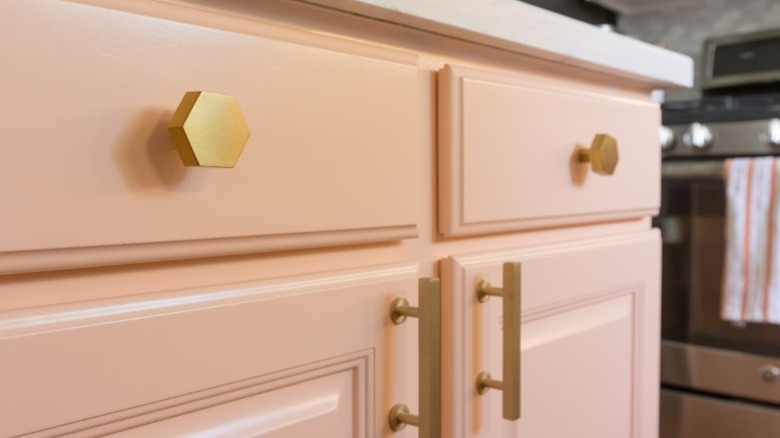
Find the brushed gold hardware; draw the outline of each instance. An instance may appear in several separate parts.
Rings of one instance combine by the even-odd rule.
[[[419,417],[411,414],[407,404],[400,403],[393,406],[390,412],[389,421],[390,426],[393,431],[398,431],[404,429],[407,424],[419,427]]]
[[[503,297],[503,288],[497,287],[492,287],[489,281],[483,279],[478,282],[477,287],[477,298],[479,302],[484,303],[489,300],[490,296],[494,296]]]
[[[419,308],[409,306],[408,299],[401,297],[397,297],[399,298],[395,298],[391,304],[391,320],[396,324],[401,324],[406,320],[408,316],[413,317],[419,317]]]
[[[591,167],[594,172],[601,175],[612,175],[616,168],[619,158],[617,140],[609,134],[597,134],[594,138],[589,149],[579,151],[579,161],[582,163],[591,163]]]
[[[408,301],[402,297],[397,298],[391,303],[390,312],[391,320],[396,324],[401,324],[409,317],[419,318],[418,339],[419,363],[419,415],[412,415],[405,404],[400,403],[393,406],[389,415],[389,424],[392,430],[397,431],[402,429],[407,425],[418,426],[420,438],[439,438],[441,434],[441,295],[439,278],[423,278],[418,281],[419,307],[408,306]]]
[[[487,302],[490,296],[500,296],[503,300],[502,316],[503,324],[502,332],[503,360],[502,369],[503,377],[501,381],[493,380],[490,374],[484,371],[479,374],[476,381],[476,388],[479,394],[485,394],[489,388],[502,390],[503,418],[510,420],[517,420],[520,416],[520,376],[521,364],[520,347],[521,291],[521,264],[514,262],[503,263],[503,287],[494,287],[486,280],[478,281],[476,293],[477,299],[482,303]]]
[[[236,97],[198,91],[192,91],[185,94],[168,125],[168,130],[184,164],[188,166],[221,167],[234,167],[244,148],[251,134]]]
[[[491,374],[483,371],[477,377],[477,390],[479,394],[484,394],[491,388],[501,390],[503,389],[503,382],[496,380],[492,379]]]

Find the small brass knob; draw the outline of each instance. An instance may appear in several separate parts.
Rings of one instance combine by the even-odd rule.
[[[597,134],[594,138],[589,149],[580,151],[578,160],[582,163],[590,162],[593,171],[598,174],[603,175],[612,175],[616,168],[618,161],[618,151],[617,140],[613,137],[607,134]]]
[[[184,164],[188,166],[221,167],[234,167],[248,140],[250,132],[236,97],[198,91],[192,91],[185,94],[168,125],[169,133]]]

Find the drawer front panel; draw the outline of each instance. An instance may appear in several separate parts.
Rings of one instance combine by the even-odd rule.
[[[5,23],[0,30],[0,57],[6,61],[0,75],[0,93],[15,106],[0,119],[6,149],[0,168],[0,194],[4,207],[0,219],[0,253],[168,242],[247,240],[241,250],[221,249],[223,253],[400,239],[416,235],[419,183],[421,80],[416,55],[267,25],[176,5],[158,5],[160,18],[78,4],[35,0],[27,2],[4,2],[0,8]],[[236,96],[252,133],[234,169],[184,167],[166,127],[185,92],[195,90]],[[191,24],[199,22],[215,23],[216,28]],[[180,256],[189,258],[194,252],[183,249]]]
[[[643,216],[656,210],[659,204],[660,150],[657,144],[658,108],[651,102],[596,94],[581,87],[541,82],[536,79],[507,76],[463,67],[447,66],[442,72],[440,87],[440,173],[442,193],[440,207],[440,229],[444,235],[463,235]],[[609,134],[617,140],[619,153],[617,168],[612,175],[599,175],[590,170],[590,164],[578,162],[579,152],[589,147],[596,134]]]

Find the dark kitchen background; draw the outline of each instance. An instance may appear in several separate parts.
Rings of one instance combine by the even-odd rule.
[[[695,74],[695,87],[690,90],[673,90],[666,93],[665,101],[697,99],[700,95],[702,47],[704,40],[710,37],[780,28],[780,0],[599,0],[595,1],[581,0],[530,0],[526,2],[593,24],[615,24],[617,30],[635,38],[691,56],[696,63]]]

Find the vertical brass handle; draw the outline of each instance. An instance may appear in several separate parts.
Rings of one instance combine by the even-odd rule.
[[[418,345],[419,353],[419,415],[411,415],[407,406],[401,403],[397,404],[390,410],[389,423],[392,430],[397,431],[403,429],[407,424],[417,426],[420,438],[439,438],[441,434],[441,296],[439,278],[421,278],[418,283],[419,301],[419,307],[408,306],[408,301],[402,297],[397,298],[392,302],[390,310],[390,317],[395,324],[401,324],[409,317],[417,317],[419,321],[419,341]]]
[[[503,418],[510,420],[516,420],[520,418],[520,382],[521,360],[520,346],[521,308],[521,263],[508,262],[503,264],[503,287],[493,287],[488,281],[483,279],[478,283],[476,292],[478,300],[483,303],[487,301],[491,295],[503,298],[502,320],[503,346],[503,360],[502,369],[503,377],[501,381],[492,379],[490,373],[482,371],[478,376],[476,385],[478,393],[483,394],[490,388],[502,390],[503,400]]]
[[[596,134],[589,149],[581,150],[579,154],[579,161],[583,163],[590,163],[593,171],[598,174],[603,175],[613,175],[619,160],[617,140],[612,136],[608,134]]]

